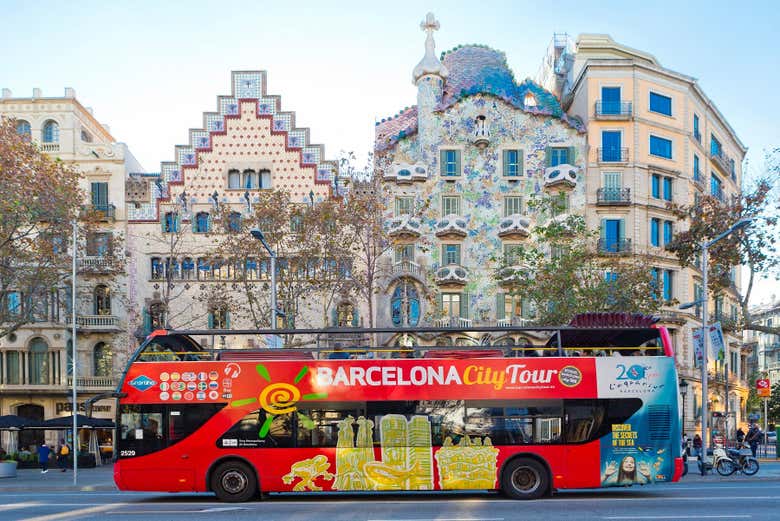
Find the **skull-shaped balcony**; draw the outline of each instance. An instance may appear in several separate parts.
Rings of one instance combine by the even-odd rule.
[[[524,238],[529,236],[530,219],[520,214],[513,214],[500,219],[498,230],[498,236],[504,238]]]
[[[437,284],[442,285],[457,285],[464,286],[467,281],[468,273],[465,268],[458,264],[449,264],[441,267],[436,271],[435,278]]]
[[[490,134],[487,127],[486,116],[480,115],[476,117],[475,128],[471,140],[474,145],[481,149],[486,148],[490,142]]]
[[[435,234],[438,237],[466,238],[467,232],[467,222],[465,218],[459,215],[453,214],[448,214],[441,219],[437,224]]]
[[[422,163],[410,164],[404,164],[394,163],[383,175],[383,180],[396,182],[398,184],[409,184],[415,181],[426,181],[428,178],[427,168]]]
[[[499,268],[497,273],[498,283],[501,285],[511,285],[528,276],[528,266],[515,262],[510,262]]]
[[[544,186],[545,190],[554,188],[560,190],[573,190],[577,185],[579,178],[579,167],[567,164],[560,164],[545,169],[544,180]]]
[[[421,234],[420,229],[421,225],[419,220],[413,217],[406,215],[407,216],[395,217],[389,220],[387,232],[390,237],[398,239],[406,239],[404,238],[414,239],[419,238]]]

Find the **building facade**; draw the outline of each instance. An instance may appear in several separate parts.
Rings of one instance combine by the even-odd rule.
[[[440,26],[430,13],[423,25],[426,35],[425,55],[413,71],[413,81],[417,88],[417,104],[377,124],[375,148],[376,171],[381,175],[387,206],[386,219],[394,250],[386,257],[383,272],[387,274],[377,300],[377,325],[388,327],[433,325],[438,326],[506,325],[523,323],[530,316],[519,297],[512,297],[496,273],[503,267],[517,268],[512,261],[512,249],[526,241],[539,216],[529,209],[530,198],[544,194],[559,194],[564,204],[563,214],[584,208],[586,192],[581,173],[587,157],[585,125],[564,113],[556,97],[529,79],[516,81],[503,53],[484,46],[461,46],[436,57],[433,33]],[[463,337],[456,343],[477,343],[477,339]],[[434,339],[413,339],[417,342],[438,342]],[[444,346],[454,339],[439,339]],[[392,336],[387,341],[391,343],[401,341]]]
[[[126,145],[115,140],[106,125],[100,123],[76,98],[73,89],[67,88],[63,97],[45,97],[35,88],[32,97],[16,97],[4,88],[0,102],[0,116],[16,118],[18,132],[26,135],[38,145],[41,151],[74,167],[82,174],[80,185],[87,197],[80,215],[92,223],[87,237],[79,237],[80,254],[77,258],[77,345],[77,385],[79,408],[89,398],[114,389],[133,343],[129,335],[125,311],[127,303],[123,240],[126,232],[126,215],[124,191],[126,172],[141,169]],[[63,287],[53,290],[35,321],[0,339],[0,414],[15,414],[39,420],[71,414],[72,350],[70,286],[68,281]],[[113,418],[113,401],[96,402],[93,410],[96,417]],[[23,431],[19,446],[25,446],[43,440],[43,431]]]
[[[745,344],[751,347],[750,352],[752,356],[750,362],[751,370],[749,374],[755,372],[770,379],[772,386],[780,382],[780,335],[754,331],[745,331]],[[777,327],[780,323],[780,302],[772,300],[774,302],[751,309],[750,314],[755,323],[768,327]]]
[[[607,35],[581,34],[575,43],[563,34],[554,37],[540,71],[540,80],[559,95],[568,114],[579,117],[586,123],[589,151],[586,162],[586,213],[589,227],[600,230],[600,248],[628,255],[636,254],[649,255],[666,307],[661,316],[663,324],[670,328],[676,347],[680,377],[689,384],[685,399],[684,431],[690,432],[700,428],[701,392],[701,373],[692,348],[692,329],[701,326],[701,306],[695,306],[690,313],[677,310],[679,304],[700,301],[703,296],[701,270],[680,267],[674,254],[664,249],[676,233],[686,228],[687,223],[678,221],[669,209],[669,204],[694,205],[702,194],[712,195],[724,201],[741,193],[742,167],[746,149],[725,118],[692,77],[664,68],[653,55],[616,43]],[[721,322],[728,348],[724,361],[711,360],[710,411],[722,414],[728,412],[730,433],[745,420],[745,403],[748,395],[746,354],[735,328],[738,321],[738,295],[735,290],[740,287],[740,270],[732,268],[732,289],[711,297],[709,322]]]

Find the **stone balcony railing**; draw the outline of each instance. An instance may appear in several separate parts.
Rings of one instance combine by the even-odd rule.
[[[60,144],[58,143],[41,143],[40,146],[40,150],[47,153],[58,152],[60,151]]]
[[[472,327],[472,320],[460,317],[456,317],[445,317],[434,320],[435,327],[454,327],[463,328]]]
[[[105,332],[116,332],[122,330],[119,317],[112,315],[77,315],[76,324],[78,329],[84,331],[92,331],[96,332],[100,331]],[[71,324],[71,318],[69,315],[65,317],[66,323]]]
[[[518,316],[506,317],[508,318],[498,319],[495,324],[499,327],[525,327],[531,324],[532,321],[523,317]]]
[[[418,277],[423,277],[422,269],[420,265],[412,261],[407,260],[403,260],[393,264],[392,269],[392,273],[395,275],[412,275]]]
[[[77,389],[92,390],[115,389],[118,383],[118,380],[112,377],[94,376],[76,376],[76,385]],[[70,375],[67,379],[67,387],[72,387],[73,383],[73,379]]]
[[[78,268],[82,271],[101,272],[105,272],[113,270],[116,267],[114,258],[106,256],[86,256],[77,259]]]

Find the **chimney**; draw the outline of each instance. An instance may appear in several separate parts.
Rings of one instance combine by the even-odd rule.
[[[69,87],[65,87],[65,97],[68,98],[75,98],[75,89]]]
[[[34,88],[32,97],[35,98],[41,98],[42,96],[42,92],[40,88]]]
[[[12,96],[12,92],[11,90],[7,88],[3,88],[2,91],[2,98],[6,99],[7,98],[11,98]]]

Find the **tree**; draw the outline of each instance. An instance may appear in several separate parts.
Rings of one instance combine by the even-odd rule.
[[[752,219],[751,226],[736,231],[713,245],[709,250],[709,289],[715,296],[729,289],[737,294],[742,313],[742,328],[773,334],[780,334],[780,327],[769,327],[756,322],[751,318],[749,306],[751,293],[757,278],[768,276],[777,278],[780,265],[777,246],[777,238],[780,234],[778,223],[778,213],[780,202],[777,196],[778,179],[780,175],[780,149],[776,149],[767,155],[765,172],[755,183],[740,194],[725,200],[712,195],[702,195],[695,204],[689,206],[672,204],[670,208],[678,218],[683,220],[690,226],[687,230],[677,233],[668,248],[676,254],[682,267],[700,267],[701,243],[708,241],[719,235],[741,219]],[[741,291],[734,285],[730,276],[731,268],[746,265],[749,270],[748,280]]]
[[[650,314],[656,312],[663,303],[659,296],[660,287],[649,268],[649,264],[643,256],[620,257],[615,255],[603,255],[594,248],[596,233],[588,229],[583,216],[560,214],[560,200],[554,196],[545,196],[531,201],[530,206],[539,218],[539,223],[532,231],[530,241],[507,252],[499,261],[500,265],[495,274],[495,279],[513,295],[521,296],[535,311],[535,322],[539,325],[558,325],[568,323],[577,313],[592,312],[626,312]]]
[[[780,420],[780,382],[773,384],[771,391],[771,395],[768,400],[767,409],[768,422],[777,424]],[[764,409],[760,409],[762,415]]]
[[[16,122],[12,119],[1,119],[0,124],[0,264],[0,338],[35,320],[37,315],[45,311],[45,298],[70,276],[71,258],[69,254],[69,239],[72,233],[72,222],[76,219],[83,194],[78,185],[79,175],[77,171],[41,153],[33,142],[16,132]]]

